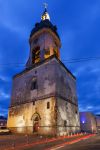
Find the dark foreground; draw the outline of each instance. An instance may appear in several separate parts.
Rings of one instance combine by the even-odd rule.
[[[57,145],[56,147],[52,145],[50,148],[50,143],[43,145],[39,145],[34,147],[33,145],[33,147],[24,149],[25,150],[100,150],[100,135],[96,135],[96,136],[91,137],[80,141],[76,143],[68,145],[63,145],[63,146],[59,144],[59,141],[58,143],[58,147]],[[52,144],[55,144],[53,145],[57,144],[57,142],[56,142]]]
[[[64,150],[100,150],[100,135],[98,135],[93,137],[92,137],[88,139],[80,141],[80,142],[70,145],[68,145],[59,149]]]
[[[11,149],[18,150],[55,150],[59,149],[64,150],[100,150],[100,135],[96,135],[82,134],[77,134],[79,135],[67,136],[55,138],[51,138],[36,136],[32,135],[28,136],[22,135],[8,135],[0,136],[0,150],[13,150]]]

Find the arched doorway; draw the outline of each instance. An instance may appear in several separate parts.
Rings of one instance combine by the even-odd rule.
[[[39,114],[37,113],[36,113],[32,116],[33,126],[33,133],[38,133],[38,132],[40,125],[40,119],[41,119]]]

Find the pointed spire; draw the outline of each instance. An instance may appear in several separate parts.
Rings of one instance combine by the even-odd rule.
[[[45,11],[44,10],[42,17],[41,15],[41,20],[44,21],[45,20],[49,20],[50,22],[50,17],[48,11],[47,10],[48,4],[46,3],[44,3]]]

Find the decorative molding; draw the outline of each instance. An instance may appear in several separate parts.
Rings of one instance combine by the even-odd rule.
[[[70,99],[66,99],[68,98],[62,96],[62,95],[55,93],[50,93],[52,94],[48,94],[40,97],[35,98],[31,100],[27,100],[24,102],[17,103],[13,104],[8,108],[10,108],[21,105],[28,103],[30,103],[34,101],[41,100],[42,100],[53,97],[58,98],[60,98],[78,107],[79,106],[75,103],[73,103]]]

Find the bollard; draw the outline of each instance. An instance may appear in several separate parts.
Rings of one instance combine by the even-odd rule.
[[[41,134],[40,139],[42,139],[43,138]]]
[[[27,134],[26,138],[27,136],[27,144],[29,144],[29,138]]]
[[[13,142],[12,147],[12,149],[15,149],[15,142]]]

